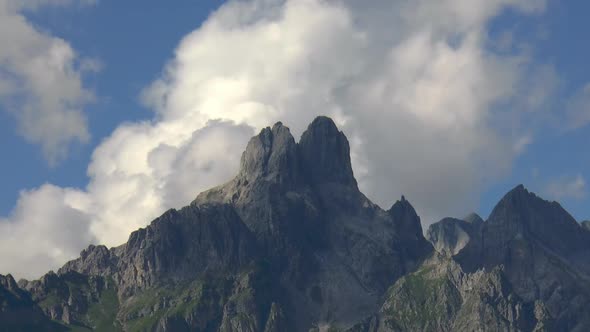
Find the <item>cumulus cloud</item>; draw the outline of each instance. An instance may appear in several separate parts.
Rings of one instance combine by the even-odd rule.
[[[354,169],[362,189],[374,200],[386,208],[402,194],[407,195],[427,223],[446,215],[461,215],[475,207],[479,187],[508,169],[519,145],[525,148],[521,137],[496,125],[499,117],[519,111],[518,107],[504,107],[529,103],[518,98],[529,89],[524,76],[534,68],[525,54],[494,51],[485,32],[488,22],[507,8],[527,15],[544,10],[544,2],[532,0],[465,0],[373,1],[255,0],[229,2],[213,13],[201,27],[183,38],[162,76],[144,91],[141,99],[156,112],[153,120],[120,125],[94,152],[87,172],[91,179],[86,189],[66,190],[79,198],[74,207],[70,202],[56,206],[82,212],[67,219],[87,226],[98,242],[113,246],[124,242],[130,232],[145,224],[168,208],[185,205],[201,191],[230,179],[237,171],[240,155],[249,137],[263,127],[281,119],[297,137],[314,117],[320,114],[332,116],[351,140]],[[77,254],[76,243],[67,249],[72,258]],[[58,266],[58,259],[47,264],[46,268]],[[28,254],[34,256],[38,248],[31,246]],[[8,222],[17,224],[19,219],[12,216]],[[55,248],[63,248],[62,243],[54,242]],[[29,276],[34,271],[22,271]]]
[[[587,190],[586,185],[586,181],[582,175],[579,174],[575,176],[563,176],[548,183],[543,191],[549,196],[556,200],[571,199],[583,199],[586,195]]]
[[[370,6],[344,1],[327,2],[313,1],[260,1],[253,3],[236,2],[222,8],[200,28],[182,41],[163,78],[153,84],[143,97],[165,117],[181,117],[193,112],[206,119],[215,118],[229,119],[258,128],[274,121],[283,120],[298,135],[317,113],[334,116],[353,142],[355,171],[362,188],[381,205],[387,206],[404,192],[430,221],[440,215],[462,213],[467,206],[476,206],[473,193],[485,177],[493,177],[508,168],[519,138],[492,126],[493,107],[502,102],[517,99],[516,90],[528,96],[524,76],[530,70],[525,54],[499,55],[488,48],[485,28],[490,19],[507,7],[528,13],[543,10],[544,2],[537,1],[372,1]],[[535,88],[535,99],[540,99],[542,90]]]
[[[66,155],[70,144],[77,142],[82,143],[88,140],[89,134],[83,107],[94,98],[93,93],[83,86],[82,79],[83,73],[97,69],[91,60],[80,58],[66,41],[39,30],[23,16],[23,11],[34,10],[43,5],[62,5],[70,2],[63,0],[47,0],[25,1],[0,0],[0,46],[0,83],[0,105],[14,116],[18,124],[18,133],[31,143],[41,145],[44,155],[50,163],[54,164]]]
[[[102,243],[113,245],[125,242],[130,232],[144,226],[151,220],[168,208],[186,205],[201,191],[231,179],[239,165],[239,158],[248,140],[255,133],[251,127],[244,125],[236,125],[232,122],[209,121],[200,127],[188,118],[171,121],[151,122],[121,126],[94,152],[93,159],[88,171],[92,179],[87,188],[86,194],[93,204],[85,210],[93,217],[92,229]]]
[[[77,252],[88,244],[96,241],[95,237],[90,231],[90,219],[86,212],[79,208],[85,204],[86,197],[76,190],[46,184],[35,190],[21,192],[18,202],[11,216],[6,219],[0,218],[0,250],[2,257],[0,261],[0,271],[18,276],[39,276],[71,258],[73,252]]]

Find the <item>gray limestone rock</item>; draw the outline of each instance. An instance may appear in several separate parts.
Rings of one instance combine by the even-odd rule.
[[[380,332],[403,331],[531,331],[542,323],[547,324],[542,315],[536,316],[535,307],[525,302],[512,292],[510,283],[505,277],[501,266],[489,271],[480,270],[474,273],[466,273],[449,256],[434,256],[415,272],[405,276],[393,285],[387,293],[383,306],[378,313],[353,327],[347,331]]]
[[[485,222],[475,213],[461,219],[446,218],[428,228],[426,241],[418,214],[404,196],[387,211],[372,203],[359,189],[351,167],[349,142],[330,118],[320,116],[313,121],[297,143],[286,126],[279,122],[252,138],[242,156],[240,170],[233,180],[199,194],[188,207],[167,211],[148,226],[132,233],[127,243],[118,247],[90,246],[76,259],[37,280],[16,282],[11,276],[0,276],[0,330],[27,330],[169,331],[286,332],[313,331],[585,331],[590,329],[590,237],[586,224],[578,224],[558,203],[544,201],[520,185],[506,195]]]
[[[490,269],[502,265],[516,295],[528,302],[542,301],[548,314],[554,321],[555,328],[569,330],[582,329],[587,326],[590,315],[590,276],[589,271],[590,255],[590,233],[585,231],[558,203],[543,200],[520,185],[505,195],[495,208],[487,221],[483,224],[480,241],[471,241],[456,257],[458,262],[468,271],[483,268]]]
[[[347,185],[356,186],[356,181],[353,174],[350,158],[350,149],[348,141],[344,134],[340,132],[332,120],[328,117],[320,116],[314,120],[303,134],[298,145],[300,155],[306,173],[312,181],[317,183],[332,182],[339,183]]]
[[[427,232],[426,237],[433,245],[438,252],[445,255],[453,256],[459,253],[471,240],[478,242],[480,235],[482,222],[477,221],[477,218],[471,222],[453,218],[445,218],[440,221],[431,225]]]
[[[478,225],[480,225],[484,223],[484,221],[477,213],[473,212],[469,214],[462,219],[463,220],[471,224]]]
[[[64,329],[47,317],[31,297],[28,292],[20,288],[12,276],[10,275],[0,275],[0,331],[63,331]]]
[[[117,270],[118,256],[106,247],[102,245],[96,246],[91,244],[89,247],[81,252],[80,257],[67,263],[61,268],[58,270],[58,274],[65,274],[71,271],[74,271],[82,274],[108,276],[113,275]]]
[[[287,128],[280,124],[262,130],[260,134],[252,139],[242,157],[242,164],[239,174],[230,182],[199,195],[193,204],[198,206],[212,202],[221,202],[233,205],[243,221],[254,234],[279,274],[279,286],[289,295],[288,304],[295,309],[291,314],[296,322],[306,326],[328,322],[343,326],[378,308],[381,293],[400,276],[413,269],[433,250],[423,236],[419,218],[409,202],[402,198],[388,211],[384,211],[365,197],[359,190],[352,172],[347,139],[329,118],[317,117],[303,134],[299,143],[295,143]]]

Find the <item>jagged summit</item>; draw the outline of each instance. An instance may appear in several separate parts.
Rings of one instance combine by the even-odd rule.
[[[513,189],[508,192],[520,192],[529,193],[529,192],[524,185],[525,184],[521,184],[523,183],[516,185]]]
[[[257,244],[277,273],[284,276],[283,285],[299,309],[294,315],[300,325],[307,326],[314,320],[325,319],[340,321],[355,317],[359,319],[377,306],[379,295],[395,280],[412,269],[432,251],[432,247],[423,236],[419,216],[405,197],[388,211],[384,211],[360,193],[352,170],[348,140],[330,118],[322,116],[316,118],[303,133],[299,142],[295,142],[288,128],[279,122],[271,128],[267,127],[250,140],[242,157],[240,172],[232,181],[198,195],[192,205],[203,206],[214,203],[229,204],[235,209],[240,218],[255,237]],[[325,304],[322,299],[331,299]],[[349,303],[344,306],[335,303]]]
[[[557,202],[544,200],[528,190],[523,185],[519,185],[506,194],[494,208],[486,223],[486,228],[492,233],[496,233],[500,236],[510,238],[515,236],[528,234],[544,241],[546,245],[559,252],[572,250],[584,246],[585,239],[579,223]],[[565,243],[558,238],[566,238],[571,239]]]
[[[528,191],[523,184],[519,184],[505,194],[498,204],[498,205],[503,204],[512,204],[514,205],[523,203],[528,201],[535,200],[540,200],[540,198],[536,196],[533,192]]]
[[[534,193],[529,191],[522,185],[518,185],[504,196],[494,208],[487,221],[483,224],[481,237],[486,246],[482,249],[485,260],[490,262],[489,265],[494,265],[515,253],[511,248],[516,243],[524,243],[528,241],[539,243],[558,255],[567,256],[571,253],[586,247],[589,239],[581,227],[575,220],[559,203],[547,201],[539,197]]]
[[[567,315],[586,307],[590,298],[576,295],[576,292],[589,292],[588,284],[579,276],[590,272],[588,256],[590,249],[590,233],[583,230],[571,215],[556,202],[546,201],[519,185],[505,195],[495,207],[487,221],[483,224],[476,241],[472,241],[457,255],[457,259],[466,270],[473,271],[482,267],[489,269],[495,266],[504,265],[508,279],[513,285],[515,293],[527,301],[537,300],[546,302],[551,316],[565,324],[555,330],[573,330],[565,322],[569,319]],[[566,292],[577,300],[563,302],[559,300]]]
[[[483,223],[483,221],[479,222],[476,217],[472,219],[475,221],[468,221],[464,219],[459,219],[447,217],[432,225],[427,229],[426,237],[433,245],[438,252],[444,255],[453,256],[457,254],[473,240],[477,240],[478,234]]]
[[[398,250],[405,251],[405,255],[414,259],[427,256],[433,249],[429,242],[427,245],[422,244],[424,237],[420,218],[414,208],[406,198],[402,195],[401,199],[396,201],[387,212],[393,221],[398,232],[405,235],[405,237],[399,239],[400,245]],[[421,245],[416,246],[417,243]]]
[[[442,219],[434,224],[430,225],[426,233],[426,237],[433,245],[437,252],[447,256],[453,256],[459,254],[470,242],[479,240],[481,230],[484,224],[484,220],[476,213],[471,213],[461,219],[448,217]]]
[[[275,183],[285,190],[290,190],[295,187],[318,184],[336,184],[343,185],[358,191],[357,183],[354,177],[351,164],[349,143],[346,137],[329,117],[319,116],[308,127],[297,144],[288,127],[281,122],[277,122],[271,127],[263,128],[258,135],[251,138],[241,158],[240,170],[237,176],[229,183],[201,194],[197,198],[195,202],[216,200],[221,201],[238,200],[245,187],[251,188],[255,183]]]
[[[388,211],[389,214],[393,219],[398,221],[405,231],[416,236],[423,233],[420,218],[414,208],[406,198],[402,195],[400,200],[397,200]]]
[[[346,137],[336,126],[332,119],[324,116],[319,116],[309,125],[307,129],[302,135],[298,145],[301,158],[305,169],[313,181],[318,182],[331,182],[357,186],[353,174],[350,157],[350,149],[348,141]]]
[[[288,127],[284,126],[281,122],[277,122],[272,128],[268,127],[262,129],[260,133],[251,139],[242,155],[241,162],[240,172],[238,176],[247,181],[254,181],[259,178],[273,179],[280,182],[292,182],[296,181],[299,174],[298,159],[296,144],[294,139]]]
[[[461,219],[469,223],[474,224],[480,224],[484,222],[483,218],[476,213],[474,211],[463,218]]]
[[[0,275],[0,285],[10,291],[12,291],[19,288],[16,282],[11,274],[8,274],[5,276]]]

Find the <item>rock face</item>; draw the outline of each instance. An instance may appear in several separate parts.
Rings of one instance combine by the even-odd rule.
[[[384,304],[378,314],[353,327],[349,331],[377,332],[396,331],[540,331],[550,323],[543,314],[544,308],[541,303],[537,306],[528,304],[514,293],[509,282],[506,278],[502,267],[497,267],[487,272],[465,273],[457,263],[447,256],[435,255],[417,271],[401,278],[387,293]]]
[[[482,228],[480,241],[468,244],[457,256],[457,260],[466,270],[471,271],[482,268],[489,269],[500,265],[504,266],[506,276],[514,289],[514,293],[529,303],[540,301],[545,304],[548,313],[555,321],[555,327],[561,330],[586,330],[590,323],[590,273],[590,232],[586,232],[558,203],[543,200],[520,185],[505,195],[494,209]]]
[[[344,134],[338,130],[336,126],[332,120],[326,117],[319,117],[314,120],[303,134],[298,145],[300,155],[304,171],[311,182],[318,183],[339,183],[343,185],[356,187],[356,181],[353,174],[350,157],[350,150],[348,141]]]
[[[472,214],[463,220],[452,218],[445,218],[438,222],[430,226],[427,232],[426,237],[433,245],[437,252],[449,256],[453,256],[459,253],[469,242],[473,241],[478,242],[481,235],[481,230],[483,223],[480,217],[475,214]]]
[[[468,223],[478,226],[480,226],[484,221],[478,214],[473,212],[474,213],[471,213],[462,219]]]
[[[287,294],[287,299],[274,301],[290,308],[291,320],[297,330],[306,330],[315,324],[331,324],[335,326],[345,326],[375,311],[379,305],[380,295],[399,277],[415,268],[432,250],[430,244],[424,239],[418,215],[407,201],[397,202],[390,211],[384,211],[367,199],[359,190],[351,168],[348,140],[329,118],[319,117],[310,124],[297,144],[286,127],[280,123],[264,130],[250,141],[242,157],[242,165],[238,176],[227,184],[200,194],[192,205],[199,206],[214,202],[232,205],[244,222],[253,233],[277,275],[277,287]]]
[[[427,236],[439,253],[428,261],[416,272],[403,277],[391,288],[382,308],[370,326],[366,321],[356,327],[364,331],[472,331],[477,330],[504,331],[586,331],[590,326],[590,275],[588,270],[590,242],[589,234],[557,203],[543,200],[520,185],[505,195],[485,222],[475,216],[462,219],[446,218],[430,227]]]
[[[39,306],[34,302],[29,293],[19,287],[11,275],[0,275],[0,331],[56,331],[65,330],[45,316]]]
[[[527,191],[524,186],[519,185],[504,196],[493,210],[482,231],[482,240],[485,244],[481,249],[480,254],[486,266],[493,266],[510,261],[513,264],[528,263],[532,262],[531,257],[537,253],[529,250],[531,246],[538,245],[542,248],[542,252],[549,252],[567,261],[573,259],[578,253],[586,251],[589,246],[590,237],[588,233],[584,232],[576,220],[556,202],[548,202]]]
[[[418,214],[404,196],[385,211],[360,192],[351,167],[349,143],[330,118],[319,117],[313,121],[297,143],[286,126],[279,122],[251,139],[241,159],[241,167],[236,177],[227,183],[199,194],[189,206],[168,212],[130,235],[128,242],[120,247],[89,246],[78,258],[34,281],[15,282],[10,276],[0,277],[0,331],[38,330],[157,331],[289,332],[330,331],[581,331],[590,329],[590,234],[557,204],[544,201],[519,186],[505,196],[485,223],[476,213],[461,219],[446,218],[430,227],[425,240]]]
[[[59,275],[50,271],[39,280],[28,282],[23,281],[20,286],[29,293],[32,299],[44,313],[46,317],[54,321],[59,321],[68,326],[73,327],[103,330],[114,329],[118,327],[115,321],[116,314],[119,307],[115,283],[109,278],[104,278],[100,276],[86,275],[70,271]],[[61,328],[67,329],[66,325]]]

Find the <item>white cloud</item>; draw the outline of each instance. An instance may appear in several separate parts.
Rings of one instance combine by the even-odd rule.
[[[83,107],[94,98],[92,93],[83,86],[82,79],[84,72],[96,69],[89,60],[80,58],[67,42],[39,30],[21,13],[25,10],[33,10],[42,5],[66,4],[70,1],[52,0],[22,1],[0,0],[0,65],[0,105],[14,116],[18,124],[18,133],[30,142],[41,145],[44,154],[50,163],[54,163],[66,156],[70,144],[76,142],[84,143],[88,140],[89,135]]]
[[[86,210],[93,218],[93,231],[102,243],[110,245],[120,244],[126,240],[130,232],[144,226],[159,214],[170,207],[178,207],[188,204],[199,192],[228,180],[234,175],[239,163],[239,158],[248,140],[255,132],[250,127],[227,122],[209,121],[202,128],[197,126],[189,119],[179,119],[171,122],[145,123],[122,126],[94,152],[93,160],[89,168],[89,175],[93,178],[87,188],[87,195],[93,204]]]
[[[427,222],[446,215],[459,215],[472,210],[477,203],[478,188],[508,169],[521,137],[496,126],[498,105],[526,104],[519,95],[527,90],[525,76],[532,66],[525,54],[496,54],[486,41],[486,23],[508,7],[529,14],[542,10],[545,2],[530,0],[445,0],[395,1],[375,0],[370,2],[302,0],[233,1],[224,5],[199,28],[183,39],[162,76],[143,93],[142,100],[156,110],[154,120],[122,125],[95,150],[88,172],[91,181],[84,190],[73,191],[81,198],[76,207],[82,225],[89,219],[91,232],[101,244],[116,245],[125,241],[130,231],[144,225],[167,208],[185,205],[199,192],[231,178],[236,171],[241,153],[249,137],[262,127],[281,119],[298,136],[316,115],[325,114],[334,117],[351,141],[355,172],[363,191],[386,208],[402,194],[407,196]],[[1,259],[17,259],[18,255],[12,254]],[[78,254],[73,249],[68,251],[72,258]],[[22,271],[32,276],[34,271]]]
[[[517,98],[515,91],[528,89],[523,77],[529,69],[526,55],[500,56],[486,49],[485,24],[506,7],[529,12],[542,10],[544,3],[539,1],[414,1],[372,1],[370,6],[351,2],[290,1],[277,11],[277,1],[258,2],[275,9],[264,11],[251,3],[235,3],[220,10],[200,29],[192,33],[183,40],[163,79],[155,83],[145,97],[165,117],[180,117],[195,113],[204,120],[214,118],[229,119],[258,128],[281,119],[298,135],[316,114],[328,114],[340,120],[340,124],[355,143],[354,164],[363,189],[380,204],[387,206],[403,192],[410,197],[427,220],[476,205],[473,193],[487,172],[491,178],[509,167],[517,137],[506,137],[491,125],[492,109],[496,103]]]
[[[582,175],[579,174],[575,176],[563,176],[548,183],[545,187],[544,192],[550,197],[556,200],[571,199],[581,199],[585,197],[587,189],[586,186],[586,181]]]
[[[56,268],[72,257],[72,253],[97,240],[90,231],[90,220],[87,214],[77,207],[84,204],[85,196],[77,191],[46,184],[35,190],[22,192],[12,215],[6,219],[0,219],[0,251],[2,258],[0,262],[0,271],[18,276],[39,276],[47,272],[51,268]]]
[[[565,118],[569,129],[577,129],[585,126],[590,123],[590,83],[585,85],[574,94],[569,101],[568,105],[566,107]]]
[[[520,154],[525,151],[528,146],[533,142],[533,137],[530,135],[523,135],[516,140],[514,144],[513,149],[516,154]]]
[[[12,11],[23,10],[36,10],[45,6],[56,6],[73,5],[84,6],[97,4],[98,0],[0,0],[0,7],[3,7]]]

